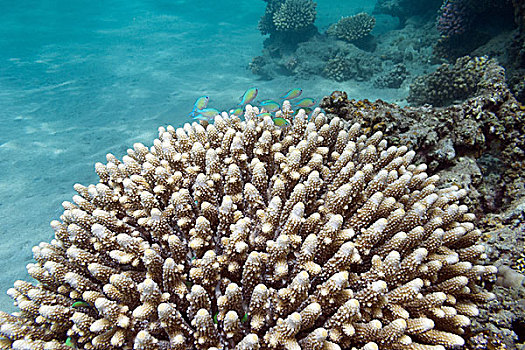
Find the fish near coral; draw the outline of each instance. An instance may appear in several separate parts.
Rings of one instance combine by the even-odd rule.
[[[239,107],[237,108],[232,109],[228,112],[231,114],[237,116],[239,116],[243,114],[243,108]]]
[[[275,112],[280,109],[280,105],[276,101],[270,100],[264,100],[266,101],[262,101],[259,105],[266,110],[270,112]]]
[[[258,89],[254,87],[247,89],[246,91],[241,98],[241,103],[240,101],[239,105],[245,105],[253,101],[256,97],[258,93]]]
[[[263,118],[266,116],[272,117],[272,114],[269,112],[263,112],[256,115],[258,116],[256,117]]]
[[[196,116],[198,111],[203,109],[206,108],[209,100],[209,96],[202,96],[198,98],[197,99],[192,110],[189,115],[189,116],[193,117]]]
[[[275,125],[281,127],[285,127],[289,125],[289,123],[287,119],[281,117],[277,117],[272,119]]]
[[[314,99],[310,98],[303,98],[295,104],[296,107],[305,108],[311,107],[315,105],[316,103],[316,101]]]
[[[285,95],[280,98],[283,99],[287,99],[287,100],[296,98],[300,96],[302,92],[302,89],[300,88],[296,88],[289,90]]]
[[[214,108],[204,108],[206,109],[199,110],[197,115],[193,117],[193,119],[200,120],[204,120],[211,121],[216,116],[221,113],[216,109]]]

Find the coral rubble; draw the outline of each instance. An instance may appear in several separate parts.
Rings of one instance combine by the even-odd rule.
[[[12,315],[0,314],[3,348],[106,349],[440,349],[464,346],[463,334],[478,311],[478,305],[495,297],[483,287],[492,280],[497,268],[484,264],[485,247],[477,242],[483,233],[474,226],[475,217],[462,202],[468,191],[452,186],[437,189],[438,177],[426,174],[426,165],[411,163],[416,154],[404,145],[389,146],[380,131],[369,135],[359,126],[335,117],[329,119],[317,108],[309,118],[301,109],[294,118],[289,102],[276,114],[291,121],[289,127],[277,128],[269,116],[259,119],[257,107],[246,106],[245,121],[225,113],[216,117],[214,125],[186,124],[183,128],[161,127],[151,149],[136,143],[121,160],[110,154],[106,164],[98,163],[95,168],[101,182],[91,186],[74,185],[78,195],[63,204],[65,210],[59,221],[52,221],[56,239],[33,248],[35,262],[27,267],[36,284],[18,280],[9,292],[21,312]]]

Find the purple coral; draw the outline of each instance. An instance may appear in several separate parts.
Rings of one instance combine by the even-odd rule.
[[[462,34],[467,30],[469,23],[469,18],[466,3],[462,0],[445,0],[440,8],[438,20],[437,24],[437,28],[441,35],[445,37],[450,37]]]

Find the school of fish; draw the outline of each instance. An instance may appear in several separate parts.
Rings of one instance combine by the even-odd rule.
[[[280,127],[285,127],[289,125],[289,121],[281,117],[275,117],[274,113],[281,109],[281,105],[282,101],[295,99],[302,95],[303,90],[300,88],[293,88],[280,97],[281,103],[270,99],[264,100],[258,103],[261,110],[261,112],[258,116],[262,118],[266,116],[270,116],[275,124]],[[217,109],[208,107],[209,96],[202,96],[197,98],[189,115],[191,117],[196,120],[212,122],[216,116],[221,112]],[[259,92],[256,87],[248,88],[241,97],[238,105],[229,110],[229,114],[240,116],[243,114],[245,106],[255,100]],[[295,107],[304,109],[308,113],[312,112],[312,107],[316,105],[317,102],[312,98],[303,98],[293,104]]]

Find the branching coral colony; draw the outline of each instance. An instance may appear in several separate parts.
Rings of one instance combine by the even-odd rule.
[[[259,119],[257,107],[246,106],[245,121],[225,113],[216,117],[214,125],[187,124],[182,128],[162,127],[151,149],[136,143],[120,161],[110,153],[105,164],[95,165],[101,182],[91,186],[74,185],[78,195],[63,204],[65,210],[59,221],[51,222],[56,239],[33,248],[35,262],[27,268],[38,284],[18,280],[8,292],[21,310],[15,314],[1,313],[1,348],[30,349],[315,349],[447,349],[463,347],[462,334],[478,311],[476,304],[495,298],[482,285],[494,276],[496,268],[478,263],[484,256],[484,246],[476,244],[481,233],[473,224],[474,217],[460,201],[467,192],[456,187],[437,189],[438,176],[427,176],[425,164],[412,165],[414,153],[405,147],[389,147],[379,131],[368,138],[361,133],[359,124],[349,125],[337,117],[329,121],[317,108],[309,118],[301,109],[293,119],[289,102],[276,114],[291,121],[287,128],[276,127],[269,116]]]

